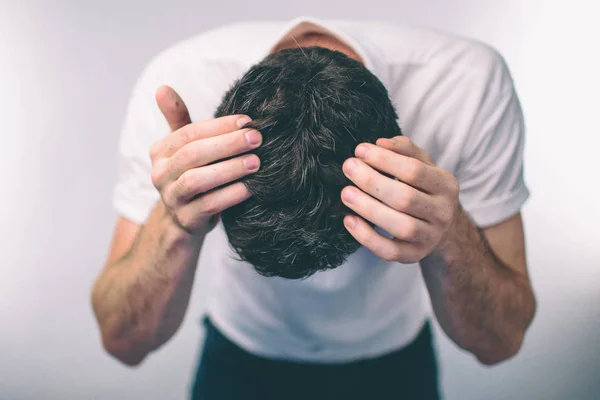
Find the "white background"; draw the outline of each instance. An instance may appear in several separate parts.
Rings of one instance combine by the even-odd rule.
[[[130,1],[0,1],[0,399],[185,399],[202,335],[198,318],[203,306],[201,271],[184,326],[171,342],[136,369],[125,368],[103,352],[89,303],[89,290],[104,261],[116,216],[109,203],[116,176],[116,144],[130,90],[144,65],[156,53],[174,42],[226,22],[247,19],[288,19],[302,14],[323,17],[381,19],[427,26],[483,40],[497,48],[507,60],[523,104],[528,130],[526,149],[526,179],[533,196],[524,208],[530,268],[539,303],[538,313],[519,356],[495,368],[483,368],[438,333],[442,381],[447,400],[487,399],[600,399],[600,209],[599,205],[600,25],[593,1],[371,0],[364,2],[309,0],[295,2],[268,0],[239,1],[134,0]]]

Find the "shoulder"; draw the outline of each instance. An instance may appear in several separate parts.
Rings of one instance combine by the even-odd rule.
[[[473,131],[493,123],[490,118],[505,101],[517,102],[511,75],[505,59],[494,47],[480,41],[425,28],[383,23],[360,24],[361,32],[378,51],[389,71],[388,90],[392,99],[398,110],[400,124],[404,133],[429,152],[441,167],[453,173],[457,170]],[[485,132],[494,132],[487,128]]]
[[[360,33],[368,37],[390,68],[399,71],[409,68],[413,70],[421,70],[432,76],[446,75],[450,77],[460,77],[484,84],[491,87],[504,88],[512,86],[512,82],[507,64],[504,58],[496,48],[484,42],[471,38],[464,37],[433,29],[399,24],[375,22],[357,23]]]
[[[162,85],[168,85],[174,88],[182,97],[188,106],[193,118],[210,118],[224,91],[255,61],[257,56],[264,48],[265,44],[280,27],[280,23],[276,22],[250,22],[229,24],[210,29],[192,37],[177,42],[162,50],[148,60],[139,75],[132,97],[134,103],[138,98],[145,99],[146,109],[154,102],[153,96],[157,88]]]
[[[241,22],[228,24],[212,28],[187,39],[179,41],[162,50],[151,59],[147,66],[157,69],[167,69],[176,67],[193,65],[194,63],[229,62],[245,63],[253,58],[257,52],[263,49],[265,43],[282,24],[275,21],[265,22],[251,21],[249,22]]]

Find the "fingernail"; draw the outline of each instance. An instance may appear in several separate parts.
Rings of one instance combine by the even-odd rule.
[[[349,216],[347,216],[344,220],[345,225],[349,228],[351,229],[355,227],[356,223],[356,221],[355,217]]]
[[[257,157],[253,155],[251,155],[244,158],[243,162],[245,166],[248,170],[253,170],[257,168],[259,164],[259,161]]]
[[[243,116],[237,120],[237,124],[238,128],[242,128],[245,124],[253,120],[248,116]]]
[[[251,131],[246,132],[245,135],[247,142],[252,145],[255,145],[260,143],[262,139],[262,135],[258,131],[254,130],[249,130]]]
[[[350,203],[353,202],[356,197],[356,193],[354,189],[346,189],[343,194],[343,198],[345,201]]]
[[[368,146],[364,144],[360,144],[355,150],[355,153],[357,157],[361,158],[365,158],[369,150]]]

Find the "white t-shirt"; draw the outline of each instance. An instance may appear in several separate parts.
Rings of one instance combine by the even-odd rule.
[[[327,31],[352,47],[387,88],[399,115],[399,123],[403,133],[429,152],[438,166],[454,174],[460,183],[460,202],[478,225],[484,227],[500,222],[520,211],[529,194],[523,178],[524,121],[510,74],[502,58],[496,51],[481,43],[428,30],[377,22],[335,21],[303,17],[286,22],[252,22],[229,25],[209,31],[168,48],[148,63],[133,91],[119,145],[119,179],[114,192],[114,206],[120,215],[138,224],[143,224],[158,200],[159,194],[152,184],[149,151],[152,144],[168,134],[168,126],[155,103],[154,94],[159,85],[168,84],[180,94],[190,110],[192,121],[210,119],[229,86],[270,51],[277,42],[291,35],[298,36],[309,30]],[[200,268],[211,268],[207,311],[215,325],[230,339],[249,352],[272,358],[321,362],[342,362],[377,356],[405,346],[414,338],[431,312],[419,265],[404,265],[380,259],[363,246],[341,266],[300,281],[261,277],[249,264],[234,260],[223,227],[220,223],[206,238]]]

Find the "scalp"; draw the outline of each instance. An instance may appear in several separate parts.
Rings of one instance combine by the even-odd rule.
[[[255,173],[241,179],[253,196],[247,200],[222,212],[222,219],[230,244],[242,260],[251,263],[260,274],[267,276],[278,276],[294,279],[307,277],[318,271],[338,267],[351,254],[359,248],[359,244],[343,226],[343,217],[351,212],[341,201],[340,194],[343,187],[351,184],[342,171],[342,163],[353,155],[355,147],[362,142],[374,143],[380,137],[392,137],[400,135],[396,112],[382,83],[360,63],[339,52],[318,47],[283,50],[271,55],[248,71],[225,95],[215,115],[247,114],[254,120],[246,126],[260,130],[263,136],[263,143],[255,152],[261,160],[261,168]]]

